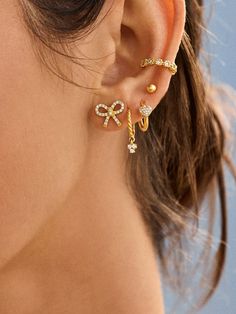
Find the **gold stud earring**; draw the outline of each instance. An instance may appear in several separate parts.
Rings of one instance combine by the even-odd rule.
[[[150,94],[152,94],[156,92],[157,90],[157,86],[154,84],[149,84],[146,89],[148,90],[146,91]]]
[[[139,127],[141,131],[146,132],[148,130],[149,124],[149,117],[152,111],[152,107],[148,105],[145,104],[147,103],[143,100],[141,100],[140,105],[139,112],[141,113],[142,117],[141,121],[138,122]]]
[[[135,123],[133,126],[131,114],[131,111],[128,107],[127,115],[128,125],[129,141],[128,148],[130,153],[135,153],[137,148],[137,144],[135,142]]]
[[[116,100],[110,107],[105,104],[99,104],[95,107],[95,111],[96,115],[100,116],[105,118],[103,125],[106,128],[111,117],[114,120],[118,127],[120,127],[122,124],[118,118],[115,116],[123,112],[125,107],[124,103],[120,100]],[[114,110],[117,105],[120,107],[118,110]],[[102,108],[103,111],[99,110]]]

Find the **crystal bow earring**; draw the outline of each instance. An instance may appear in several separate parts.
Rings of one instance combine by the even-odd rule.
[[[105,104],[99,104],[95,107],[95,111],[96,115],[100,116],[105,118],[103,125],[105,127],[107,127],[110,119],[111,118],[114,120],[118,127],[119,127],[123,124],[121,122],[116,116],[123,112],[125,107],[124,103],[120,100],[116,100],[110,107]],[[115,110],[118,105],[119,107],[119,109]]]

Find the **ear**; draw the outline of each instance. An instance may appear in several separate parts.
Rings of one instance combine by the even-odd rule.
[[[131,108],[133,124],[140,120],[139,105],[142,98],[153,109],[158,105],[168,89],[172,74],[164,67],[153,66],[145,68],[140,67],[141,60],[149,57],[160,58],[174,62],[179,48],[184,30],[185,20],[185,0],[144,0],[124,0],[115,2],[111,11],[108,19],[102,22],[107,23],[106,27],[110,30],[110,40],[114,45],[114,53],[104,72],[101,83],[101,91],[94,99],[94,106],[100,103],[107,104],[109,107],[114,101],[118,99],[123,101],[125,105],[125,111],[118,116],[123,125],[127,125],[127,119],[126,117],[127,107]],[[152,94],[147,93],[146,87],[152,83],[157,86],[157,92]],[[107,129],[113,130],[118,129],[115,123],[110,122]],[[94,110],[99,126],[103,123],[100,117],[96,115]]]

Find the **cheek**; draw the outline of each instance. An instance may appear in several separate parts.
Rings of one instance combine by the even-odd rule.
[[[0,150],[0,219],[1,223],[0,234],[0,262],[28,240],[39,226],[54,210],[59,208],[62,204],[76,180],[80,169],[82,153],[75,130],[78,120],[72,118],[70,110],[63,101],[63,96],[56,84],[57,80],[48,74],[43,73],[42,69],[33,52],[28,35],[22,26],[13,8],[8,7],[9,11],[3,12],[4,8],[0,9],[1,18],[0,23]]]

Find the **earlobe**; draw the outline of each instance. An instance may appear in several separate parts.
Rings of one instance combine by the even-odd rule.
[[[185,20],[185,4],[184,0],[170,0],[166,1],[158,0],[154,4],[152,0],[125,0],[123,7],[123,16],[120,27],[120,40],[116,47],[115,54],[115,62],[109,65],[104,74],[101,94],[107,99],[113,94],[116,99],[120,99],[129,107],[132,112],[133,123],[135,123],[141,120],[142,116],[139,111],[140,104],[141,100],[145,100],[147,104],[153,109],[160,102],[167,90],[172,76],[176,73],[177,67],[174,62],[180,45],[184,30]],[[121,114],[121,119],[126,119],[126,114]],[[115,11],[110,14],[116,14]],[[111,72],[113,75],[111,79]],[[115,101],[111,99],[111,102]]]

